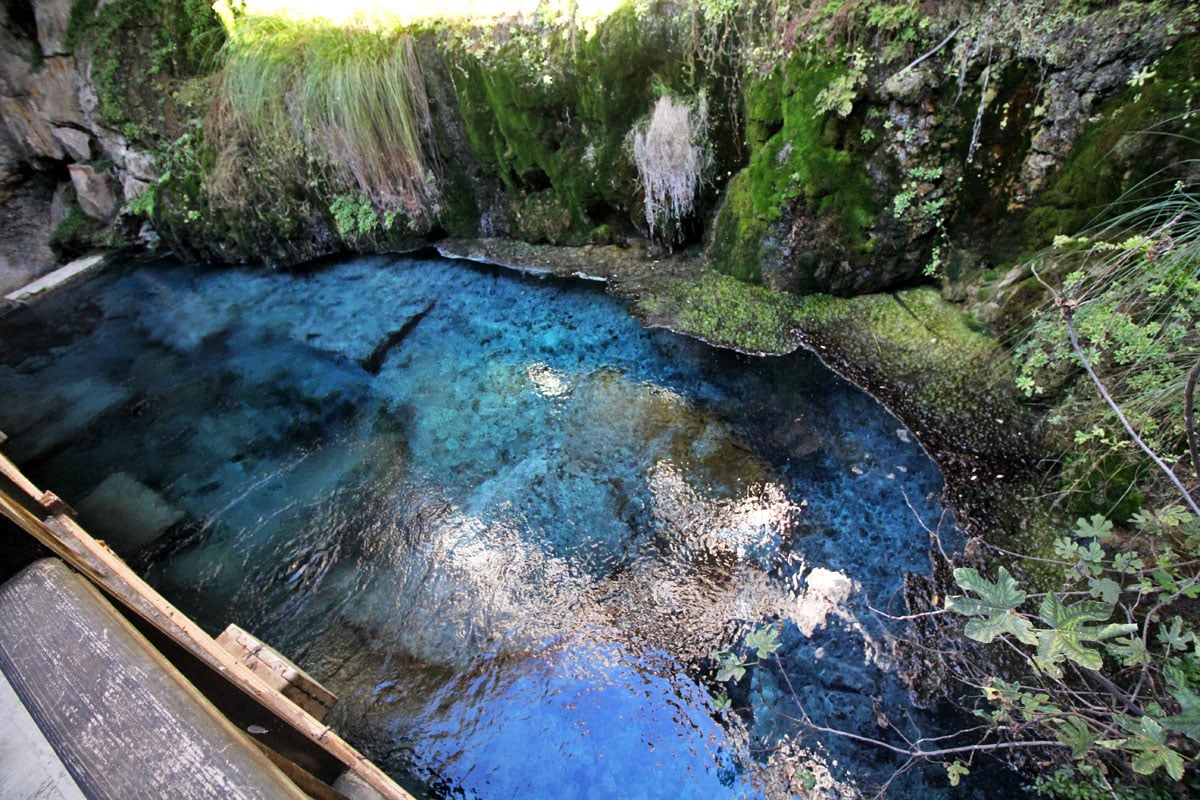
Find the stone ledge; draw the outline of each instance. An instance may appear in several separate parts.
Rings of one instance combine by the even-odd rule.
[[[23,287],[5,295],[5,300],[11,304],[25,304],[43,294],[58,288],[81,275],[103,266],[107,260],[108,254],[101,253],[91,255],[75,260],[32,282]]]

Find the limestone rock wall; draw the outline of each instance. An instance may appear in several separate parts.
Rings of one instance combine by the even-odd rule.
[[[954,298],[973,303],[979,277],[1080,224],[1149,174],[1192,181],[1176,167],[1200,155],[1193,139],[1095,133],[1113,121],[1159,124],[1141,91],[1156,87],[1160,115],[1184,118],[1195,109],[1196,14],[1186,3],[1100,4],[1088,12],[1066,2],[975,4],[953,18],[929,18],[913,42],[894,29],[866,27],[835,41],[754,41],[748,31],[698,28],[686,5],[657,6],[643,17],[624,10],[587,33],[539,29],[419,33],[416,47],[430,108],[440,187],[436,210],[414,217],[361,196],[311,166],[330,154],[297,153],[291,165],[210,110],[217,90],[214,61],[185,54],[217,24],[206,4],[140,1],[9,0],[0,7],[0,199],[18,189],[45,212],[59,257],[89,246],[162,238],[165,245],[192,259],[290,264],[341,251],[377,251],[419,246],[445,236],[494,236],[557,244],[619,244],[652,235],[644,226],[645,189],[629,143],[664,91],[708,109],[704,169],[693,212],[672,227],[674,238],[660,247],[700,250],[713,270],[791,293],[862,294],[940,279]],[[46,223],[26,226],[28,259],[46,261]],[[984,316],[1004,313],[993,297]],[[1092,167],[1075,165],[1089,151]],[[1094,140],[1109,136],[1100,156]]]
[[[113,230],[108,242],[119,243],[124,237],[117,234],[129,201],[157,177],[152,154],[129,146],[122,135],[100,123],[95,112],[97,103],[88,61],[78,58],[69,45],[68,34],[73,0],[19,0],[0,5],[0,202],[4,216],[14,220],[0,236],[0,289],[11,289],[47,271],[76,253],[51,250],[50,244],[57,229],[68,219],[91,235]]]

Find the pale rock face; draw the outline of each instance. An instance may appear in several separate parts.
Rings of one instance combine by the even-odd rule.
[[[91,138],[89,134],[76,128],[60,126],[53,129],[54,136],[68,157],[77,162],[91,161]]]
[[[53,58],[46,60],[40,68],[29,73],[19,87],[8,87],[16,91],[8,96],[0,96],[0,113],[15,151],[26,159],[45,158],[56,160],[63,160],[70,153],[58,132],[64,128],[77,129],[82,136],[86,123],[78,97],[78,78],[72,58]],[[71,148],[79,145],[79,138],[74,134],[66,134]]]
[[[55,160],[62,160],[64,153],[60,144],[43,118],[28,104],[20,99],[9,97],[0,97],[0,115],[14,148],[23,161],[39,157]]]
[[[76,69],[76,61],[70,57],[57,57],[44,60],[42,68],[31,74],[28,84],[28,90],[32,104],[49,124],[68,125],[82,129],[88,127],[79,98],[80,79]]]
[[[65,220],[69,215],[71,208],[71,199],[70,194],[73,184],[69,181],[64,181],[57,186],[52,198],[50,208],[50,226],[52,230]]]
[[[118,211],[119,205],[111,177],[106,173],[97,172],[91,165],[72,164],[68,167],[80,207],[85,214],[95,219],[107,222],[113,219]]]
[[[138,179],[130,175],[126,175],[122,182],[122,190],[126,203],[130,202],[145,192],[150,187],[149,183]]]
[[[73,0],[37,0],[33,3],[40,49],[43,55],[48,57],[67,53],[66,34]]]
[[[158,179],[159,175],[151,155],[145,152],[130,149],[125,152],[124,157],[125,168],[130,176],[144,183],[151,182]]]

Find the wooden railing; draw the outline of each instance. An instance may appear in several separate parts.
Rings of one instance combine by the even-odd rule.
[[[25,495],[24,500],[14,497],[0,485],[0,513],[88,579],[116,602],[128,609],[222,676],[232,685],[267,709],[334,758],[386,800],[413,800],[412,796],[396,784],[372,762],[324,725],[268,684],[130,569],[128,565],[102,541],[93,538],[73,519],[74,511],[53,493],[40,490],[4,455],[0,453],[0,474]]]

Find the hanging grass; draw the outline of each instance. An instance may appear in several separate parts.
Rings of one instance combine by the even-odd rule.
[[[209,121],[210,137],[220,143],[212,190],[234,204],[245,194],[245,158],[256,162],[254,171],[291,181],[302,190],[316,179],[326,181],[336,192],[358,194],[383,211],[400,211],[413,220],[425,221],[438,212],[438,170],[424,80],[411,38],[403,33],[359,30],[271,17],[239,17],[225,47],[219,100]]]
[[[647,227],[651,235],[669,243],[680,241],[682,222],[693,211],[703,172],[710,159],[707,149],[707,104],[702,93],[693,107],[668,95],[659,96],[650,119],[632,132],[631,147],[644,193],[644,210]]]

